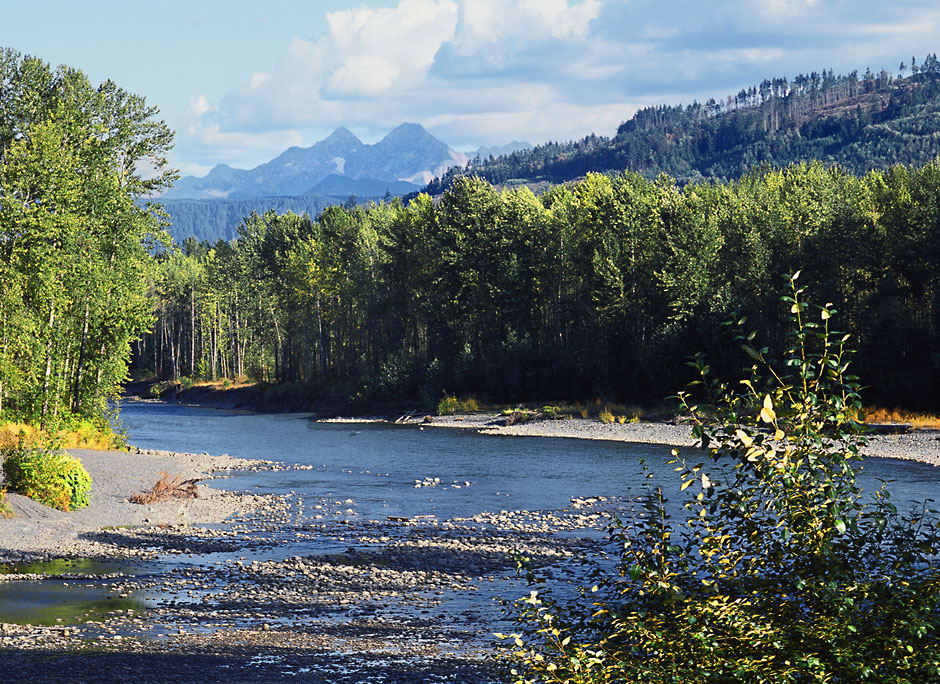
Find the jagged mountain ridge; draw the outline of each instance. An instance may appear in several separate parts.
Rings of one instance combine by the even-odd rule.
[[[392,130],[380,141],[371,145],[364,143],[345,127],[338,128],[328,137],[307,148],[291,147],[270,161],[248,170],[236,169],[220,163],[204,177],[183,177],[163,197],[167,199],[229,199],[277,196],[296,196],[322,192],[314,189],[329,176],[332,194],[355,194],[355,188],[363,185],[352,181],[368,180],[371,188],[388,182],[391,194],[401,194],[421,187],[453,166],[465,166],[467,158],[427,132],[420,124],[404,123]],[[346,188],[338,179],[347,178],[351,181]]]

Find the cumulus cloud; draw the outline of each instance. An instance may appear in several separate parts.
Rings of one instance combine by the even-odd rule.
[[[418,121],[451,145],[468,147],[524,139],[536,142],[580,137],[591,132],[609,134],[639,106],[718,98],[766,78],[828,68],[844,71],[895,65],[899,59],[930,50],[940,14],[928,0],[900,0],[890,7],[873,5],[861,17],[849,3],[826,0],[716,0],[712,4],[681,0],[664,4],[638,0],[399,0],[391,6],[377,6],[378,0],[364,0],[360,7],[328,13],[323,34],[293,38],[272,68],[244,75],[242,86],[213,102],[203,94],[193,98],[179,139],[194,165],[223,161],[242,167],[269,159],[289,145],[310,145],[340,125],[380,135],[403,121]],[[912,35],[924,48],[910,46]]]
[[[808,9],[818,4],[818,0],[759,0],[759,4],[763,9],[765,13],[775,17],[786,17],[804,13]]]

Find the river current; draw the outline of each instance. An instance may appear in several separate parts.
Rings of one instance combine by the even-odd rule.
[[[320,423],[303,414],[265,414],[149,402],[129,402],[122,406],[121,419],[131,444],[142,448],[214,454],[227,453],[235,457],[268,459],[313,467],[309,469],[239,474],[217,482],[220,487],[270,493],[294,492],[311,498],[326,497],[355,501],[354,514],[367,517],[432,515],[441,520],[500,510],[549,510],[569,507],[572,497],[613,497],[642,492],[644,463],[653,475],[652,483],[663,485],[666,492],[678,490],[679,482],[669,463],[671,448],[664,446],[556,438],[491,436],[463,430],[370,423]],[[866,491],[874,491],[886,479],[898,506],[935,497],[940,490],[940,467],[894,459],[868,459],[858,480]],[[695,449],[685,449],[682,454],[691,460],[696,458]]]

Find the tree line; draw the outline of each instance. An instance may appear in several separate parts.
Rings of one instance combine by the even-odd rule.
[[[136,201],[168,186],[174,175],[166,167],[164,157],[173,135],[141,97],[127,93],[109,81],[94,88],[82,72],[65,66],[53,68],[40,60],[9,49],[0,49],[0,364],[0,416],[52,427],[75,418],[103,422],[108,398],[118,393],[126,375],[132,343],[150,323],[151,309],[146,283],[153,262],[149,249],[162,234],[159,210]]]
[[[859,176],[818,163],[756,169],[736,181],[680,184],[666,175],[652,181],[634,173],[590,174],[576,183],[554,186],[538,197],[525,188],[498,190],[479,177],[458,178],[436,202],[424,193],[408,203],[397,200],[357,207],[329,207],[314,220],[306,215],[251,214],[242,224],[236,240],[211,244],[187,240],[180,249],[160,254],[151,293],[156,322],[134,349],[137,369],[168,376],[245,377],[266,382],[298,383],[323,396],[433,400],[447,392],[496,401],[602,397],[641,402],[658,400],[681,389],[689,378],[683,363],[691,353],[703,351],[720,370],[738,346],[723,322],[746,314],[752,327],[766,332],[768,346],[783,347],[784,324],[778,310],[779,274],[799,271],[819,301],[832,302],[859,349],[856,362],[868,402],[936,407],[940,365],[940,160],[915,168],[897,166]]]

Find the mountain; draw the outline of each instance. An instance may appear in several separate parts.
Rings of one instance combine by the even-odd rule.
[[[534,146],[531,143],[519,141],[513,141],[507,144],[499,146],[481,146],[474,152],[469,155],[471,158],[476,157],[485,160],[491,157],[497,157],[510,154],[514,152],[525,151],[530,149]]]
[[[213,243],[220,239],[229,242],[237,237],[237,227],[252,213],[263,214],[268,211],[273,211],[279,215],[289,212],[316,216],[329,206],[343,203],[348,200],[348,196],[313,195],[249,198],[203,199],[159,199],[169,216],[171,224],[169,231],[178,244],[188,237],[194,237],[198,240]]]
[[[419,185],[405,181],[385,181],[373,178],[361,178],[355,179],[331,173],[306,192],[303,195],[326,195],[348,197],[352,194],[358,198],[370,198],[383,197],[387,195],[398,196],[421,190],[424,184]]]
[[[235,169],[223,164],[215,167],[204,177],[183,177],[164,195],[163,199],[222,199],[297,196],[311,193],[328,176],[358,180],[404,188],[395,184],[400,181],[422,186],[455,165],[466,165],[467,158],[430,134],[419,124],[405,123],[392,130],[380,141],[372,145],[363,144],[349,129],[340,127],[326,138],[307,148],[291,147],[274,159],[249,170]],[[334,179],[331,184],[341,194],[361,194],[352,190],[342,189]],[[384,187],[376,196],[380,197],[386,193]]]
[[[427,186],[428,193],[438,196],[460,175],[472,173],[496,185],[541,185],[561,183],[583,177],[587,172],[618,173],[628,170],[653,179],[664,172],[680,182],[735,179],[761,164],[781,167],[794,162],[817,160],[860,174],[898,164],[922,165],[940,156],[940,62],[935,55],[928,55],[916,73],[906,78],[896,78],[884,71],[877,73],[837,75],[832,70],[767,80],[721,99],[687,105],[650,107],[640,110],[611,137],[592,135],[577,141],[544,144],[525,151],[517,151],[495,158],[473,158],[466,169],[453,168]]]

